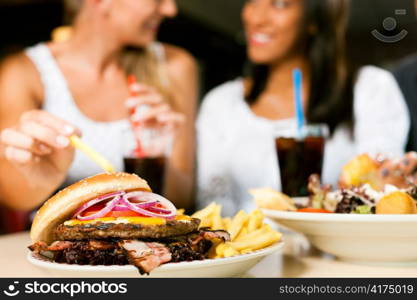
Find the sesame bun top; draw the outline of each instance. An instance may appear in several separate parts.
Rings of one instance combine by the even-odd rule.
[[[88,201],[105,194],[120,191],[151,191],[146,181],[142,179],[137,175],[124,173],[104,173],[84,179],[62,190],[46,201],[36,214],[31,228],[30,237],[34,243],[40,241],[48,243],[54,241],[53,232],[57,226],[70,218],[77,209]]]

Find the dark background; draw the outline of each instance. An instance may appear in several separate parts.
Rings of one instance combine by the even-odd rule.
[[[244,0],[178,0],[180,12],[177,18],[165,22],[161,29],[160,40],[172,43],[188,49],[200,62],[202,78],[202,94],[218,84],[240,75],[245,61],[244,41],[240,19],[240,11]],[[348,37],[349,53],[355,64],[374,64],[390,68],[400,59],[417,50],[417,22],[415,16],[413,0],[351,0],[351,13]],[[49,40],[51,29],[62,24],[63,14],[62,4],[60,0],[0,0],[0,26],[1,30],[0,51],[0,58],[10,53],[41,41]],[[370,34],[373,29],[377,29],[390,36],[396,33],[405,28],[409,33],[407,37],[400,42],[388,44],[379,41]],[[398,23],[397,28],[391,32],[384,31],[382,24],[383,20],[388,17],[394,17]],[[395,16],[395,9],[406,9],[406,16]]]

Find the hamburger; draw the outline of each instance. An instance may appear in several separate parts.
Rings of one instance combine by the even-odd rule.
[[[104,173],[85,179],[64,189],[45,202],[35,215],[30,234],[33,243],[29,248],[36,257],[59,263],[86,265],[135,265],[141,274],[148,274],[154,269],[164,263],[200,260],[205,259],[214,242],[230,240],[229,234],[221,230],[213,231],[199,227],[200,223],[199,219],[183,215],[178,215],[175,207],[170,201],[159,195],[153,194],[146,181],[136,175],[124,173]]]

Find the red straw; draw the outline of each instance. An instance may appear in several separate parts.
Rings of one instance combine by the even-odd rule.
[[[136,97],[138,96],[138,92],[134,89],[133,90],[132,86],[137,84],[138,83],[137,79],[135,75],[129,75],[127,79],[129,88],[129,91],[130,97]],[[136,139],[136,147],[134,151],[135,156],[141,158],[145,156],[145,154],[141,145],[140,139]],[[133,130],[139,130],[140,124],[141,123],[135,122],[131,119],[131,125],[133,128]],[[131,116],[135,114],[136,112],[136,108],[131,108],[129,112]]]

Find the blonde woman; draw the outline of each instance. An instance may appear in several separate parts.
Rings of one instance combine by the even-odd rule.
[[[70,147],[68,136],[78,133],[90,145],[107,156],[119,171],[123,169],[122,151],[126,136],[125,131],[129,132],[128,111],[125,105],[129,95],[126,76],[133,73],[140,79],[140,94],[135,100],[137,104],[147,104],[152,107],[143,121],[175,129],[176,136],[169,165],[167,196],[179,206],[189,207],[193,180],[194,136],[193,130],[194,114],[197,95],[196,65],[192,57],[183,50],[172,46],[155,43],[156,34],[162,19],[176,15],[177,9],[174,0],[71,0],[72,10],[76,12],[70,38],[63,42],[40,44],[6,60],[0,69],[0,120],[2,156],[0,162],[0,193],[6,205],[19,209],[31,209],[39,204],[64,183],[70,183],[101,171],[93,163]]]

